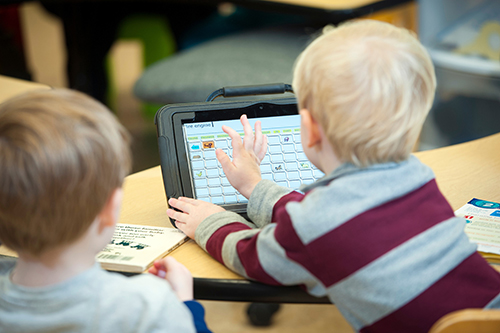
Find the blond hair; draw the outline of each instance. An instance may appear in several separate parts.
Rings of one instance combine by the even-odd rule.
[[[370,20],[357,20],[343,24],[336,28],[326,28],[321,36],[312,42],[297,59],[294,72],[293,86],[297,96],[300,109],[308,109],[314,118],[322,127],[338,158],[343,162],[349,162],[359,166],[366,166],[377,163],[402,161],[408,158],[417,140],[424,121],[432,105],[436,86],[434,68],[427,52],[412,32],[386,23]]]
[[[30,92],[10,100],[0,105],[0,241],[13,250],[29,254],[36,257],[51,249],[73,242],[84,234],[103,207],[115,188],[120,187],[131,166],[129,135],[109,110],[99,102],[79,92],[63,89],[54,89]]]

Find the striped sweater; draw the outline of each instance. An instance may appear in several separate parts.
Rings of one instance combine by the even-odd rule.
[[[437,187],[432,170],[412,155],[406,162],[375,165],[367,168],[358,168],[350,164],[344,164],[314,184],[303,187],[300,192],[281,187],[268,180],[259,181],[249,200],[248,214],[253,223],[232,212],[220,212],[204,220],[196,231],[195,239],[208,253],[231,269],[251,279],[274,285],[302,285],[314,296],[328,296],[356,331],[364,332],[427,332],[434,322],[447,313],[464,308],[500,308],[500,276],[476,251],[476,246],[470,242],[464,232],[465,220],[457,217]]]

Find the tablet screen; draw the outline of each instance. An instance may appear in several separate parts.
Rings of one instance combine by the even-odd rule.
[[[246,199],[233,188],[225,176],[221,166],[216,158],[215,149],[220,148],[232,158],[231,138],[222,129],[223,125],[233,128],[243,137],[243,128],[239,119],[200,122],[192,122],[183,124],[183,133],[195,197],[199,199],[216,204],[224,204],[247,203]],[[302,184],[309,184],[322,177],[323,173],[309,162],[302,149],[300,133],[300,115],[283,115],[279,116],[250,118],[249,121],[253,129],[256,121],[260,120],[262,124],[262,132],[268,137],[268,147],[266,155],[260,166],[262,178],[271,180],[282,186],[296,189]]]

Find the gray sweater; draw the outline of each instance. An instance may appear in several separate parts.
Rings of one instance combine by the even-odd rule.
[[[157,277],[147,274],[128,278],[119,274],[105,272],[97,262],[92,268],[65,282],[48,287],[30,288],[13,284],[10,280],[10,273],[16,261],[4,258],[0,263],[0,332],[148,332],[195,332],[192,313],[175,295],[168,283]]]

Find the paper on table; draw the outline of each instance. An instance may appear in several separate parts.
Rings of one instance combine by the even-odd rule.
[[[455,215],[463,217],[467,220],[465,231],[471,241],[478,244],[478,251],[497,254],[500,254],[500,203],[493,202],[474,198],[455,212]]]

